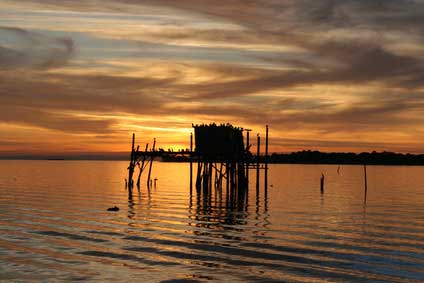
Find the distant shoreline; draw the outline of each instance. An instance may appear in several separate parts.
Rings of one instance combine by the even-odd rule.
[[[268,158],[269,164],[323,164],[346,165],[360,165],[364,164],[371,165],[387,165],[424,166],[424,154],[405,154],[390,152],[373,152],[353,153],[349,152],[333,153],[328,153],[316,151],[305,150],[291,153],[272,153]],[[106,153],[104,154],[88,154],[72,156],[33,156],[29,155],[13,156],[0,156],[0,160],[35,160],[58,161],[76,161],[80,160],[107,161],[128,161],[128,154],[124,153],[120,153],[112,155]],[[170,156],[161,160],[164,162],[189,162],[189,158],[182,156]],[[263,155],[259,157],[260,162],[264,162],[265,158]]]

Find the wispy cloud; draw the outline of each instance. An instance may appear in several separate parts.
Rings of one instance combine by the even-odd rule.
[[[291,0],[175,1],[165,0],[51,1],[24,0],[2,2],[0,25],[0,87],[1,123],[65,133],[69,139],[85,135],[91,138],[75,146],[89,148],[98,141],[119,148],[129,131],[142,130],[148,137],[158,136],[166,143],[175,142],[184,147],[186,129],[192,122],[211,121],[227,121],[255,128],[269,122],[275,136],[285,137],[292,142],[275,142],[274,149],[279,151],[315,145],[324,149],[377,149],[419,151],[424,150],[418,141],[424,138],[424,47],[424,1],[414,0],[366,1],[359,0],[321,1]]]
[[[2,40],[0,43],[0,68],[5,69],[12,69],[24,67],[45,69],[57,67],[60,67],[66,64],[73,54],[75,50],[74,42],[69,38],[53,38],[37,33],[14,27],[0,27],[0,37]]]

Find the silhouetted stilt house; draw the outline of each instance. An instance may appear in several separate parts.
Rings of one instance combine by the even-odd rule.
[[[232,187],[245,188],[247,183],[248,163],[249,159],[247,155],[248,151],[244,144],[243,132],[243,128],[235,127],[229,124],[223,124],[219,125],[213,124],[203,125],[193,125],[195,137],[195,149],[193,153],[194,160],[197,160],[197,165],[196,188],[200,189],[202,186],[204,189],[212,187],[212,183],[218,188],[222,187],[224,178],[227,186]]]
[[[268,142],[268,125],[266,129],[265,157],[260,159],[260,138],[258,134],[257,139],[257,152],[255,157],[250,151],[250,130],[239,127],[235,127],[230,124],[208,124],[192,125],[194,129],[194,144],[195,148],[193,151],[193,134],[190,135],[190,150],[175,152],[171,151],[155,150],[156,141],[153,142],[153,146],[149,149],[148,143],[144,151],[140,151],[140,146],[135,147],[135,135],[133,134],[132,146],[130,160],[128,182],[126,182],[131,192],[133,185],[133,175],[137,166],[139,170],[136,187],[140,187],[140,178],[144,169],[148,167],[147,187],[150,188],[151,184],[150,178],[154,157],[159,157],[182,156],[190,161],[190,190],[192,189],[193,179],[193,163],[197,163],[197,171],[195,180],[196,190],[202,190],[206,195],[213,187],[221,190],[225,182],[226,191],[230,198],[234,194],[234,199],[239,199],[240,195],[247,192],[249,180],[249,169],[256,168],[256,178],[257,190],[259,187],[259,170],[264,168],[267,172]],[[265,173],[265,187],[267,183],[267,173]],[[246,132],[246,139],[242,133]]]

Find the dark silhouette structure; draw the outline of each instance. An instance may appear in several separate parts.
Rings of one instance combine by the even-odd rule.
[[[248,167],[250,161],[248,157],[248,150],[244,145],[243,132],[243,128],[234,127],[229,124],[223,124],[219,125],[213,124],[206,125],[193,125],[195,136],[195,150],[193,154],[197,161],[197,167],[196,188],[200,189],[202,186],[204,189],[212,187],[212,181],[215,187],[221,188],[225,178],[227,187],[235,188],[239,189],[244,188],[247,181]]]
[[[126,183],[131,193],[134,184],[133,177],[137,166],[139,170],[136,183],[138,188],[140,188],[140,179],[144,170],[148,167],[147,184],[147,188],[151,188],[152,182],[150,179],[154,158],[159,157],[163,159],[174,159],[188,160],[190,163],[190,190],[192,190],[193,184],[193,163],[197,163],[197,171],[195,184],[198,191],[202,190],[206,194],[210,192],[213,187],[221,190],[224,184],[230,200],[232,196],[236,198],[247,190],[249,181],[249,169],[256,168],[256,177],[257,189],[259,189],[259,182],[260,178],[259,173],[261,169],[265,169],[265,188],[267,184],[268,154],[268,125],[266,129],[265,156],[260,158],[260,135],[257,136],[257,152],[255,157],[250,151],[250,129],[244,129],[240,127],[235,127],[230,124],[210,124],[192,125],[194,129],[194,145],[193,142],[193,134],[190,135],[190,149],[176,152],[171,150],[155,149],[156,143],[155,139],[153,145],[150,149],[147,143],[144,151],[140,151],[140,146],[135,147],[135,134],[133,134],[132,144],[130,158],[130,163],[128,169],[129,175]],[[242,134],[246,132],[246,138]]]
[[[246,150],[243,138],[243,128],[235,127],[229,124],[220,124],[222,125],[211,124],[207,125],[204,124],[200,125],[193,125],[195,136],[195,151],[196,155],[209,159],[217,161],[223,160],[230,161],[238,161],[242,159]]]

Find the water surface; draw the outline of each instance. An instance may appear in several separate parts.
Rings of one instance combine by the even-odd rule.
[[[424,281],[424,167],[396,167],[368,166],[368,192],[365,204],[363,170],[362,166],[340,166],[320,165],[270,165],[267,193],[261,182],[258,195],[252,174],[246,202],[230,203],[224,190],[213,192],[207,197],[197,194],[195,189],[190,195],[188,164],[166,163],[155,163],[152,177],[158,178],[156,187],[147,190],[143,178],[141,189],[130,196],[123,186],[128,162],[106,161],[0,161],[0,280],[7,282],[72,281],[103,282],[205,282],[420,282]],[[322,172],[326,176],[325,193],[320,195],[319,180]],[[117,212],[107,212],[107,208],[116,205],[121,209]]]

